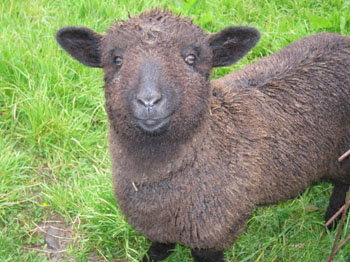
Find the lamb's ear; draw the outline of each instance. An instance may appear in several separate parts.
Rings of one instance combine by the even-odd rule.
[[[260,34],[258,30],[254,28],[250,27],[245,27],[241,26],[239,27],[230,27],[226,28],[219,32],[210,36],[209,41],[210,46],[213,52],[213,67],[227,66],[234,63],[240,59],[254,47],[260,38]]]
[[[57,31],[56,36],[57,41],[62,47],[66,51],[76,59],[83,64],[92,67],[101,67],[101,57],[99,49],[99,44],[103,35],[101,35],[88,28],[82,27],[64,27]]]

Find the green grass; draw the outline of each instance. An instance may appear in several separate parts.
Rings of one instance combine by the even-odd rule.
[[[280,49],[295,40],[312,33],[327,31],[350,35],[350,0],[238,0],[178,1],[74,0],[1,0],[0,5],[0,230],[0,261],[50,261],[40,250],[45,250],[45,244],[41,234],[36,233],[39,223],[54,213],[62,215],[68,223],[73,225],[74,241],[67,247],[67,253],[77,261],[88,261],[92,253],[100,261],[139,261],[150,243],[139,234],[135,233],[123,218],[113,197],[110,164],[107,147],[107,122],[104,107],[103,80],[102,71],[85,67],[73,60],[59,48],[54,39],[55,30],[67,25],[88,26],[102,33],[114,20],[139,13],[143,10],[155,6],[167,7],[178,13],[192,17],[208,32],[214,32],[231,25],[249,25],[257,27],[262,33],[261,41],[251,53],[236,65],[227,68],[215,70],[214,77],[219,77]],[[322,184],[311,188],[299,198],[278,205],[255,209],[253,217],[249,220],[246,230],[233,247],[226,252],[228,261],[324,261],[330,253],[335,233],[326,231],[322,224],[331,189],[330,185]],[[192,261],[189,249],[177,245],[176,252],[165,261]],[[348,261],[350,257],[350,247],[348,243],[339,253],[333,261]],[[343,236],[350,233],[348,220]]]

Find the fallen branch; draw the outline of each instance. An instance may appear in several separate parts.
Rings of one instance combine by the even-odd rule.
[[[350,204],[350,186],[349,189],[346,202],[345,205],[344,211],[342,214],[341,220],[335,240],[333,246],[331,254],[326,261],[327,262],[332,262],[332,260],[335,255],[339,250],[348,240],[344,240],[341,246],[337,247],[337,244],[339,240],[343,226],[345,220],[346,214]]]
[[[333,246],[331,254],[326,261],[327,262],[332,262],[333,258],[338,251],[350,240],[350,235],[346,237],[346,239],[337,247],[338,242],[342,231],[347,211],[350,205],[350,186],[347,194],[347,198],[345,203],[332,217],[325,225],[327,227],[333,222],[335,218],[336,218],[342,213],[340,224],[336,236]],[[350,155],[350,150],[349,150],[345,153],[340,157],[339,156],[338,162],[342,162],[344,159]]]
[[[333,216],[329,219],[325,225],[325,227],[329,228],[327,227],[343,212],[345,208],[345,203]]]

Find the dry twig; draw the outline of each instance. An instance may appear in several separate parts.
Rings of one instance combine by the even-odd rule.
[[[350,204],[350,186],[349,188],[347,198],[345,203],[336,213],[325,225],[327,227],[333,222],[335,218],[337,218],[342,212],[342,215],[340,223],[333,246],[332,251],[326,262],[332,262],[333,258],[338,251],[350,240],[350,235],[346,237],[346,239],[342,241],[342,242],[337,248],[337,244],[339,240],[344,223],[348,208],[349,208]],[[341,156],[337,161],[341,162],[347,157],[350,155],[350,150],[349,150]]]
[[[350,155],[350,150],[349,150],[341,156],[338,160],[338,162],[342,162],[344,159]]]

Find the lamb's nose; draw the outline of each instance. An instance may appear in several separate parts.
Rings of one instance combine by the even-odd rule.
[[[136,97],[138,103],[144,106],[149,108],[152,107],[157,104],[162,100],[162,96],[161,96],[160,92],[153,90],[151,91],[153,92],[149,92],[151,90],[147,90],[149,91],[147,92],[139,92]]]

